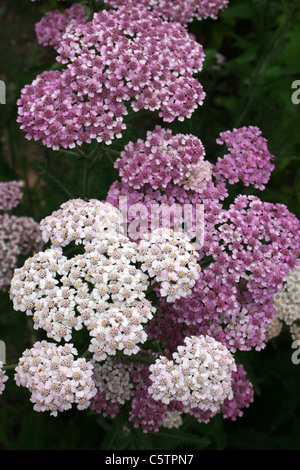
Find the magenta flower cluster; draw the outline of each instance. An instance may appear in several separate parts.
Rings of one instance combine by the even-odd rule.
[[[170,182],[176,185],[182,186],[185,189],[192,189],[197,192],[201,192],[207,185],[207,182],[211,180],[211,165],[205,158],[205,153],[204,146],[198,138],[192,135],[177,134],[173,136],[172,132],[157,125],[153,131],[148,131],[145,140],[140,139],[136,142],[129,142],[121,153],[120,157],[115,163],[115,168],[119,169],[119,174],[125,184],[127,184],[135,190],[140,189],[146,186],[150,186],[154,190],[167,187]]]
[[[84,142],[98,141],[110,144],[114,138],[119,138],[126,127],[124,119],[130,109],[135,112],[144,109],[157,112],[164,121],[170,122],[176,119],[182,120],[191,116],[194,110],[202,104],[205,95],[202,87],[193,74],[201,71],[204,58],[203,47],[190,37],[184,27],[164,21],[154,14],[136,7],[122,7],[117,10],[104,11],[94,14],[93,20],[81,25],[69,25],[61,40],[56,61],[67,66],[62,70],[46,71],[36,77],[31,84],[24,87],[18,102],[18,120],[28,139],[40,140],[46,146],[55,149],[79,146]]]
[[[223,157],[219,157],[215,166],[214,173],[217,179],[226,180],[229,184],[233,184],[242,181],[245,186],[251,185],[260,190],[264,189],[270,178],[271,173],[274,168],[273,159],[275,158],[268,149],[267,140],[261,134],[261,130],[257,127],[253,126],[245,127],[229,131],[221,132],[217,142],[219,145],[225,144],[229,153],[226,153]]]
[[[71,7],[66,9],[63,13],[57,10],[46,12],[39,22],[36,23],[35,27],[38,43],[44,46],[51,46],[55,49],[59,48],[60,41],[68,26],[72,24],[76,24],[87,23],[88,17],[82,5],[80,4],[73,4]]]
[[[133,0],[131,3],[126,0],[104,0],[107,5],[118,9],[121,6],[135,5],[143,8],[150,9],[160,15],[163,19],[181,23],[185,25],[191,22],[194,18],[201,20],[209,18],[216,19],[218,14],[227,8],[229,0],[149,0]]]
[[[163,152],[155,153],[156,158],[154,166],[149,158],[142,164],[149,167],[149,174],[143,178],[144,172],[124,171],[127,167],[131,168],[131,161],[138,161],[140,148],[153,153],[147,139],[143,142],[138,141],[138,147],[130,144],[126,147],[128,152],[121,153],[121,160],[116,163],[120,170],[121,181],[114,183],[108,193],[107,200],[117,206],[121,198],[126,196],[128,207],[138,202],[145,204],[148,209],[144,216],[149,219],[152,208],[159,203],[166,206],[202,203],[204,207],[205,227],[204,244],[198,250],[200,264],[204,266],[190,296],[172,303],[162,301],[162,309],[150,322],[147,328],[148,334],[160,339],[171,353],[177,348],[177,340],[183,341],[186,334],[192,335],[207,334],[217,339],[233,351],[238,350],[262,349],[265,345],[266,331],[274,315],[273,296],[276,291],[280,290],[290,268],[295,264],[299,251],[299,221],[284,205],[265,202],[254,196],[238,196],[226,211],[221,203],[228,195],[224,178],[220,178],[219,163],[212,167],[211,178],[201,192],[193,189],[187,190],[181,183],[157,178],[155,168],[159,168],[162,175],[169,172],[170,161]],[[261,158],[254,161],[259,175],[260,169],[269,165],[270,153],[265,151],[261,154]],[[235,140],[235,152],[241,156],[240,161],[247,159],[244,149],[245,140]],[[251,149],[253,153],[256,143],[258,155],[262,147],[262,138],[253,140]],[[129,224],[133,217],[129,210],[124,213]],[[240,135],[247,133],[247,129],[241,128]],[[139,176],[139,189],[135,189],[136,181]],[[170,325],[173,325],[174,336],[170,332]],[[254,131],[250,128],[249,135]]]
[[[211,263],[201,271],[200,277],[188,299],[175,301],[173,304],[163,303],[162,312],[155,316],[148,326],[148,334],[163,341],[167,350],[174,351],[178,341],[182,342],[186,334],[209,334],[227,346],[231,351],[256,349],[260,350],[265,346],[269,327],[274,314],[273,296],[282,286],[291,266],[295,265],[299,249],[299,220],[282,205],[263,202],[256,197],[239,196],[227,211],[223,211],[220,215],[221,224],[216,226],[214,233],[207,235],[211,241],[206,253],[211,259]],[[176,332],[176,336],[170,337],[170,327]]]

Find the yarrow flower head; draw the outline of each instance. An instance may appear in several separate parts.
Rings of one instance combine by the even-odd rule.
[[[4,362],[0,361],[0,395],[2,394],[5,389],[6,383],[8,379],[8,377],[3,369],[3,363]]]
[[[119,209],[114,207],[112,204],[94,199],[87,201],[87,202],[79,198],[67,201],[61,205],[59,209],[43,219],[40,223],[43,238],[45,242],[50,241],[53,246],[58,246],[63,247],[68,245],[73,242],[77,244],[83,243],[84,244],[91,242],[94,238],[99,238],[107,232],[122,233],[122,214]]]
[[[166,188],[170,182],[177,185],[181,186],[185,189],[190,189],[200,193],[202,189],[207,186],[207,182],[211,180],[212,165],[208,161],[204,159],[205,153],[205,149],[201,142],[196,136],[180,134],[173,135],[171,130],[165,129],[157,125],[153,131],[148,131],[145,140],[140,139],[136,142],[129,142],[121,153],[120,157],[115,163],[115,168],[119,169],[119,175],[124,183],[137,190],[149,185],[154,189]]]
[[[45,13],[39,22],[36,23],[35,27],[38,43],[44,46],[51,46],[56,49],[58,48],[62,37],[67,27],[72,24],[83,24],[87,22],[88,16],[81,4],[73,4],[71,7],[66,9],[63,13],[58,10],[53,10]]]
[[[227,399],[233,398],[232,389],[232,372],[236,370],[236,364],[231,354],[226,347],[211,337],[202,335],[198,337],[186,337],[183,345],[178,346],[177,350],[172,355],[172,359],[168,359],[164,356],[159,357],[150,368],[151,373],[150,376],[152,383],[148,390],[154,399],[167,403],[173,400],[177,400],[187,406],[199,408],[203,410],[218,410],[220,405]]]
[[[213,165],[205,159],[205,150],[200,139],[193,135],[173,134],[171,130],[156,126],[154,130],[147,133],[146,139],[128,143],[115,163],[115,168],[119,170],[120,181],[114,182],[109,189],[106,200],[115,206],[121,208],[124,216],[124,222],[129,237],[138,240],[146,233],[156,228],[170,227],[176,232],[184,232],[194,243],[200,253],[206,241],[204,233],[208,234],[212,232],[217,215],[222,209],[220,201],[228,195],[225,184],[218,182],[217,186],[212,179]],[[137,218],[140,226],[139,233],[137,229]]]
[[[43,246],[41,232],[38,224],[32,217],[14,215],[7,212],[18,206],[23,195],[20,183],[16,181],[0,183],[0,210],[6,211],[0,215],[0,290],[4,291],[8,288],[15,268],[17,268],[23,257],[29,255],[35,250],[39,250]]]
[[[50,411],[52,416],[57,416],[58,412],[62,412],[72,408],[72,405],[76,405],[79,410],[88,409],[91,400],[95,395],[97,390],[92,379],[93,371],[93,367],[91,363],[82,358],[74,359],[77,355],[77,351],[71,343],[60,346],[44,341],[34,343],[32,348],[24,351],[15,370],[15,381],[18,386],[26,387],[31,393],[31,402],[34,403],[34,410],[39,412]]]
[[[201,85],[193,74],[201,71],[204,58],[203,47],[190,37],[183,26],[164,21],[155,14],[136,7],[126,8],[95,13],[92,21],[79,25],[70,25],[61,39],[58,51],[57,61],[65,66],[62,71],[54,70],[44,72],[36,77],[31,84],[24,87],[18,102],[18,120],[28,139],[41,140],[43,144],[56,150],[80,145],[84,142],[89,143],[94,140],[110,144],[114,138],[119,138],[126,127],[124,119],[130,108],[136,112],[142,109],[157,111],[160,118],[169,123],[176,119],[183,120],[191,116],[195,109],[202,104],[205,94]]]
[[[214,168],[214,176],[220,180],[224,179],[231,184],[241,181],[247,186],[251,185],[260,190],[264,189],[270,178],[271,173],[275,167],[272,162],[274,157],[268,149],[267,140],[263,137],[260,128],[253,126],[244,127],[230,131],[229,130],[222,132],[216,142],[221,145],[225,144],[229,153],[226,153],[223,157],[219,157]]]
[[[195,18],[199,20],[208,19],[206,18],[216,19],[219,13],[227,8],[229,0],[176,0],[176,3],[172,0],[135,0],[129,4],[131,5],[135,5],[143,8],[150,9],[160,15],[163,19],[181,23],[185,25],[191,22]],[[104,0],[107,5],[113,7],[118,8],[124,5],[128,6],[128,0]]]
[[[154,235],[143,248],[117,231],[119,224],[117,217],[122,215],[108,203],[76,200],[63,204],[61,208],[41,223],[45,240],[50,239],[54,242],[46,251],[37,253],[25,261],[23,266],[15,271],[11,284],[10,293],[14,308],[33,317],[35,328],[44,328],[48,337],[58,341],[62,340],[71,341],[73,329],[80,330],[85,326],[90,335],[89,351],[93,353],[94,360],[101,361],[120,350],[128,356],[138,352],[141,344],[145,342],[147,338],[143,325],[151,319],[156,310],[147,297],[147,292],[151,282],[161,282],[164,290],[166,282],[173,283],[178,296],[188,295],[185,285],[193,285],[194,279],[198,272],[197,262],[192,255],[192,246],[182,237],[176,237],[171,230],[163,236]],[[146,265],[145,254],[150,248],[153,262],[157,259],[160,265],[159,274],[151,271],[150,266]],[[178,279],[170,280],[169,269],[171,262]],[[68,259],[68,250],[80,250],[72,258]],[[167,290],[160,295],[168,295]],[[178,276],[182,270],[183,276]]]
[[[274,294],[273,298],[275,311],[275,321],[279,322],[278,329],[279,333],[283,324],[288,326],[293,340],[300,340],[300,264],[297,264],[294,269],[291,269],[288,274],[282,289]],[[275,333],[271,336],[274,337]]]
[[[224,419],[229,419],[232,421],[236,421],[237,417],[243,417],[246,407],[247,409],[254,400],[254,390],[252,384],[247,377],[247,374],[242,364],[236,364],[236,370],[232,372],[232,393],[233,395],[231,399],[227,398],[224,401],[219,407],[214,410],[205,410],[195,407],[188,409],[189,414],[196,418],[199,423],[209,423],[212,418],[218,414],[221,413]]]
[[[172,302],[177,298],[185,297],[191,294],[191,290],[199,276],[200,268],[196,261],[196,252],[193,244],[190,243],[187,237],[168,229],[163,228],[159,228],[144,236],[138,246],[138,251],[137,260],[141,262],[141,269],[149,273],[150,276],[155,278],[156,281],[161,283],[158,289],[161,296],[166,298],[167,302]]]
[[[19,204],[21,200],[23,195],[20,183],[17,181],[11,181],[7,182],[0,182],[0,211],[9,211],[15,208]]]
[[[183,416],[188,414],[194,417],[201,423],[207,423],[218,414],[222,414],[225,419],[235,420],[243,415],[245,408],[249,407],[254,397],[253,387],[247,376],[245,369],[241,364],[236,364],[236,370],[231,371],[231,387],[232,393],[220,403],[216,403],[213,386],[222,382],[222,377],[217,378],[212,372],[211,368],[206,372],[208,364],[216,366],[216,362],[220,361],[219,367],[223,370],[224,364],[234,360],[229,355],[225,361],[223,354],[217,354],[218,348],[209,357],[207,345],[201,359],[205,357],[209,360],[203,363],[201,371],[202,380],[198,378],[199,369],[196,375],[192,376],[192,362],[200,361],[198,357],[182,357],[182,367],[178,368],[177,363],[167,362],[166,358],[157,353],[141,350],[139,354],[140,362],[136,361],[132,362],[126,361],[122,358],[118,359],[107,358],[103,364],[95,363],[93,379],[97,387],[97,393],[91,402],[90,409],[99,414],[113,418],[117,416],[123,403],[127,403],[129,407],[129,420],[135,428],[140,428],[145,433],[150,431],[159,432],[163,427],[172,428],[177,428],[181,426]],[[183,395],[179,390],[180,400],[170,400],[154,398],[152,394],[153,380],[153,374],[152,369],[156,371],[158,363],[163,364],[154,378],[156,384],[161,377],[160,388],[170,388],[171,381],[178,389],[181,385],[178,380],[178,370],[182,371],[184,381],[187,388],[191,388],[191,380],[198,382],[203,382],[201,394],[211,388],[214,398],[208,408],[202,400],[197,403],[192,399],[182,402]],[[164,373],[166,364],[168,371],[172,374],[172,378],[168,381],[168,373]]]

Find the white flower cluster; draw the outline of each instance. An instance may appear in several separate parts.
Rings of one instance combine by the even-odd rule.
[[[199,276],[200,268],[196,261],[197,253],[194,246],[186,235],[166,228],[158,228],[149,233],[144,235],[143,239],[139,242],[137,259],[141,262],[141,269],[148,272],[151,277],[154,277],[157,282],[160,282],[159,292],[162,297],[166,297],[167,302],[172,302],[179,298],[184,297],[191,294],[191,290]]]
[[[183,421],[182,420],[182,412],[176,411],[167,411],[161,425],[163,427],[170,428],[168,429],[178,428],[182,425]]]
[[[300,263],[294,269],[289,271],[286,281],[281,291],[274,294],[273,301],[275,313],[277,319],[290,327],[291,337],[295,340],[300,339]]]
[[[63,204],[61,208],[41,223],[45,240],[49,237],[53,244],[47,250],[35,254],[24,263],[23,267],[16,269],[11,283],[10,294],[15,310],[25,311],[27,315],[33,317],[34,327],[44,329],[48,337],[58,341],[71,341],[73,329],[79,330],[86,326],[91,338],[88,350],[93,353],[94,360],[101,361],[120,350],[129,355],[137,353],[147,338],[143,325],[151,319],[156,310],[146,296],[151,280],[161,281],[161,295],[171,295],[171,289],[176,298],[188,294],[198,274],[198,269],[193,246],[182,236],[167,229],[159,230],[143,242],[140,246],[117,231],[123,214],[113,207],[108,203],[87,202],[79,200]],[[80,245],[81,252],[70,259],[64,254],[63,249],[70,241]],[[151,264],[147,263],[151,256]]]
[[[185,338],[184,345],[178,346],[177,351],[172,354],[173,361],[161,355],[150,368],[150,378],[153,384],[147,389],[155,400],[160,400],[167,404],[174,400],[181,402],[185,407],[192,408],[197,408],[204,410],[217,411],[224,400],[233,398],[232,385],[232,372],[236,370],[236,364],[231,354],[226,347],[211,337],[203,335],[199,337],[192,336]]]
[[[63,339],[68,342],[71,338],[73,328],[78,329],[82,328],[82,319],[76,315],[75,307],[77,291],[71,287],[68,281],[68,272],[66,266],[68,260],[63,254],[61,248],[52,248],[42,252],[37,253],[32,257],[27,259],[22,267],[15,270],[11,283],[10,291],[10,295],[13,301],[13,309],[23,311],[28,315],[33,317],[35,329],[41,328],[45,330],[48,337],[59,341]]]
[[[40,223],[43,238],[45,242],[50,240],[53,246],[58,246],[62,247],[66,246],[72,242],[79,243],[88,243],[102,234],[109,231],[122,233],[122,213],[115,207],[109,203],[93,199],[86,201],[78,198],[70,200],[62,204],[59,209],[55,211],[49,216],[43,219]]]
[[[115,354],[116,350],[122,350],[126,354],[136,353],[139,349],[138,344],[146,341],[147,337],[142,325],[152,318],[155,309],[145,297],[145,292],[149,284],[148,276],[134,266],[136,246],[123,236],[108,233],[106,239],[96,240],[85,246],[85,252],[70,259],[63,255],[62,248],[52,248],[36,254],[25,262],[23,267],[16,270],[11,283],[10,291],[14,309],[24,311],[33,318],[35,329],[43,328],[50,339],[70,341],[73,329],[80,330],[85,325],[90,333],[91,339],[89,350],[94,353],[94,358],[100,361],[105,359],[107,355]]]
[[[5,388],[5,384],[8,379],[8,377],[3,369],[3,363],[4,362],[0,361],[0,395],[2,394]]]
[[[130,373],[124,366],[124,364],[116,362],[109,358],[103,363],[94,362],[94,372],[93,379],[98,392],[103,392],[105,395],[105,399],[110,402],[115,403],[123,404],[130,399],[133,386]]]
[[[92,378],[93,372],[93,365],[83,358],[74,359],[74,355],[77,355],[77,351],[71,343],[60,346],[44,341],[34,343],[32,348],[24,351],[15,370],[15,380],[17,385],[25,387],[31,392],[31,401],[34,405],[34,411],[51,411],[50,415],[55,416],[60,412],[70,409],[74,403],[79,410],[88,409],[91,399],[98,393]]]

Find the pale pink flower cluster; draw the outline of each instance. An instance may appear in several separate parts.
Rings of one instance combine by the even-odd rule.
[[[152,384],[147,390],[155,400],[160,400],[167,404],[172,401],[177,400],[185,406],[192,408],[197,407],[204,411],[209,410],[212,412],[219,410],[219,406],[227,399],[233,399],[232,388],[232,374],[236,369],[236,364],[231,354],[226,347],[211,337],[202,335],[198,337],[194,336],[184,338],[184,344],[179,346],[170,359],[164,356],[160,356],[150,368],[150,377]]]
[[[59,246],[63,247],[69,245],[72,241],[76,244],[82,243],[85,244],[100,236],[104,232],[122,232],[122,215],[118,208],[107,202],[104,203],[98,200],[94,199],[86,201],[79,198],[66,201],[56,210],[50,215],[41,220],[40,225],[44,242],[51,241],[52,246]]]
[[[103,363],[94,362],[94,372],[93,379],[98,393],[103,394],[106,401],[123,405],[126,401],[130,400],[133,387],[133,383],[131,381],[131,377],[130,373],[122,363],[109,358]]]
[[[182,418],[182,414],[184,414],[180,411],[174,410],[176,411],[167,411],[163,420],[161,424],[161,426],[169,429],[179,428],[182,424],[183,423]]]
[[[138,246],[138,250],[137,260],[141,262],[141,269],[146,272],[160,284],[158,289],[160,296],[166,298],[167,302],[172,302],[176,299],[186,297],[191,293],[196,281],[199,277],[200,267],[197,263],[197,253],[194,246],[185,235],[166,228],[158,228],[149,233],[144,235]]]
[[[19,181],[10,181],[8,182],[0,182],[0,211],[8,211],[14,208],[19,204],[21,199],[23,195]]]
[[[23,256],[28,256],[32,251],[41,249],[43,243],[39,224],[31,217],[15,215],[5,212],[0,215],[0,290],[5,291],[9,286],[14,270],[19,264]],[[22,191],[20,183],[16,181],[0,183],[0,210],[5,211],[9,211],[15,208],[19,204],[22,197]]]
[[[95,395],[97,390],[92,379],[93,371],[93,367],[91,363],[82,358],[74,359],[78,354],[72,343],[61,346],[44,341],[34,343],[32,348],[24,351],[15,370],[15,380],[17,385],[27,388],[31,394],[31,402],[34,403],[34,410],[39,412],[50,411],[52,416],[57,416],[58,412],[62,412],[71,408],[75,404],[80,411],[88,408],[91,400]]]
[[[276,320],[282,325],[288,325],[293,340],[300,340],[300,264],[297,264],[294,269],[290,270],[287,276],[286,281],[280,291],[275,293],[273,299],[275,311],[275,316],[274,323]],[[278,332],[280,332],[279,325],[278,326]],[[273,332],[273,337],[276,335]]]
[[[94,380],[97,385],[97,394],[92,400],[90,409],[100,414],[113,418],[117,416],[122,405],[126,402],[129,409],[129,420],[135,428],[139,428],[145,433],[151,431],[158,432],[162,427],[177,428],[183,423],[182,418],[186,415],[191,415],[201,423],[208,423],[216,414],[221,414],[225,418],[234,421],[244,413],[244,409],[249,407],[254,398],[254,389],[242,364],[234,363],[231,375],[231,394],[228,387],[228,398],[219,403],[213,403],[211,407],[203,406],[201,402],[197,403],[190,399],[191,403],[186,404],[178,400],[162,400],[154,398],[150,391],[153,385],[152,374],[149,364],[156,360],[160,361],[159,353],[141,350],[138,356],[141,362],[124,360],[124,358],[114,360],[110,357],[102,364],[94,363]],[[215,360],[221,360],[220,368],[224,367],[224,358],[221,354],[221,359],[216,357],[217,348],[209,357],[208,362],[212,366],[207,373],[204,368],[201,372],[201,378],[195,381],[203,384],[201,393],[219,383],[222,378],[213,375],[212,371]],[[185,367],[187,360],[181,369],[189,387],[199,374],[199,369],[193,377],[192,370]],[[170,364],[170,370],[174,374],[173,381],[175,386],[180,386],[176,378],[176,364]],[[199,362],[199,357],[194,356],[195,351],[191,350],[190,360]],[[207,358],[209,350],[203,341],[201,353],[205,350],[207,354],[202,356]],[[229,368],[228,364],[234,360],[228,354],[225,362]],[[165,373],[161,383],[166,382],[168,378]],[[184,340],[181,345],[186,347]],[[204,366],[207,368],[207,361]]]
[[[5,389],[5,384],[8,379],[8,377],[5,372],[3,368],[3,363],[4,362],[0,361],[0,395],[2,394]]]

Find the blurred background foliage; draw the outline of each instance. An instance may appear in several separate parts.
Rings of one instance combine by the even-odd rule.
[[[300,217],[299,203],[300,199],[300,106],[292,103],[292,82],[300,78],[299,54],[300,42],[300,6],[298,0],[230,0],[229,8],[216,20],[194,21],[188,29],[204,47],[206,57],[204,69],[198,76],[207,94],[204,103],[187,121],[171,123],[170,127],[175,131],[195,134],[203,141],[209,161],[215,161],[223,149],[214,142],[221,131],[245,125],[259,126],[269,143],[269,149],[276,156],[276,166],[266,191],[260,192],[244,187],[242,192],[256,194],[263,200],[286,204],[291,212]],[[63,413],[57,418],[33,411],[28,392],[15,386],[12,370],[4,393],[0,398],[0,450],[107,449],[135,449],[170,450],[183,449],[252,450],[256,449],[277,450],[300,450],[300,365],[291,363],[292,343],[289,333],[284,329],[279,337],[270,341],[264,350],[237,354],[235,359],[243,363],[255,389],[255,401],[236,422],[224,421],[217,416],[207,425],[197,423],[193,418],[186,417],[182,428],[177,431],[144,434],[137,430],[125,428],[126,410],[114,421],[97,416],[87,411],[72,411]],[[21,88],[42,71],[53,66],[55,55],[51,48],[45,48],[37,44],[34,26],[45,12],[74,2],[59,2],[55,0],[32,3],[28,0],[0,0],[1,61],[0,78],[6,85],[6,105],[0,105],[0,181],[6,181],[15,179],[24,181],[24,200],[14,212],[34,217],[38,221],[59,207],[62,202],[82,195],[82,163],[76,156],[43,148],[39,143],[28,142],[16,121],[17,109],[16,104]],[[7,345],[7,362],[16,362],[24,350],[40,337],[40,333],[33,330],[31,321],[22,314],[13,311],[7,292],[0,295],[0,337]],[[110,185],[118,176],[113,167],[114,155],[106,149],[103,156],[91,173],[89,196],[104,199]],[[143,137],[148,129],[161,122],[154,113],[139,113],[131,116],[124,137],[111,146],[117,151],[128,141]],[[230,200],[241,190],[240,186],[232,186]]]

